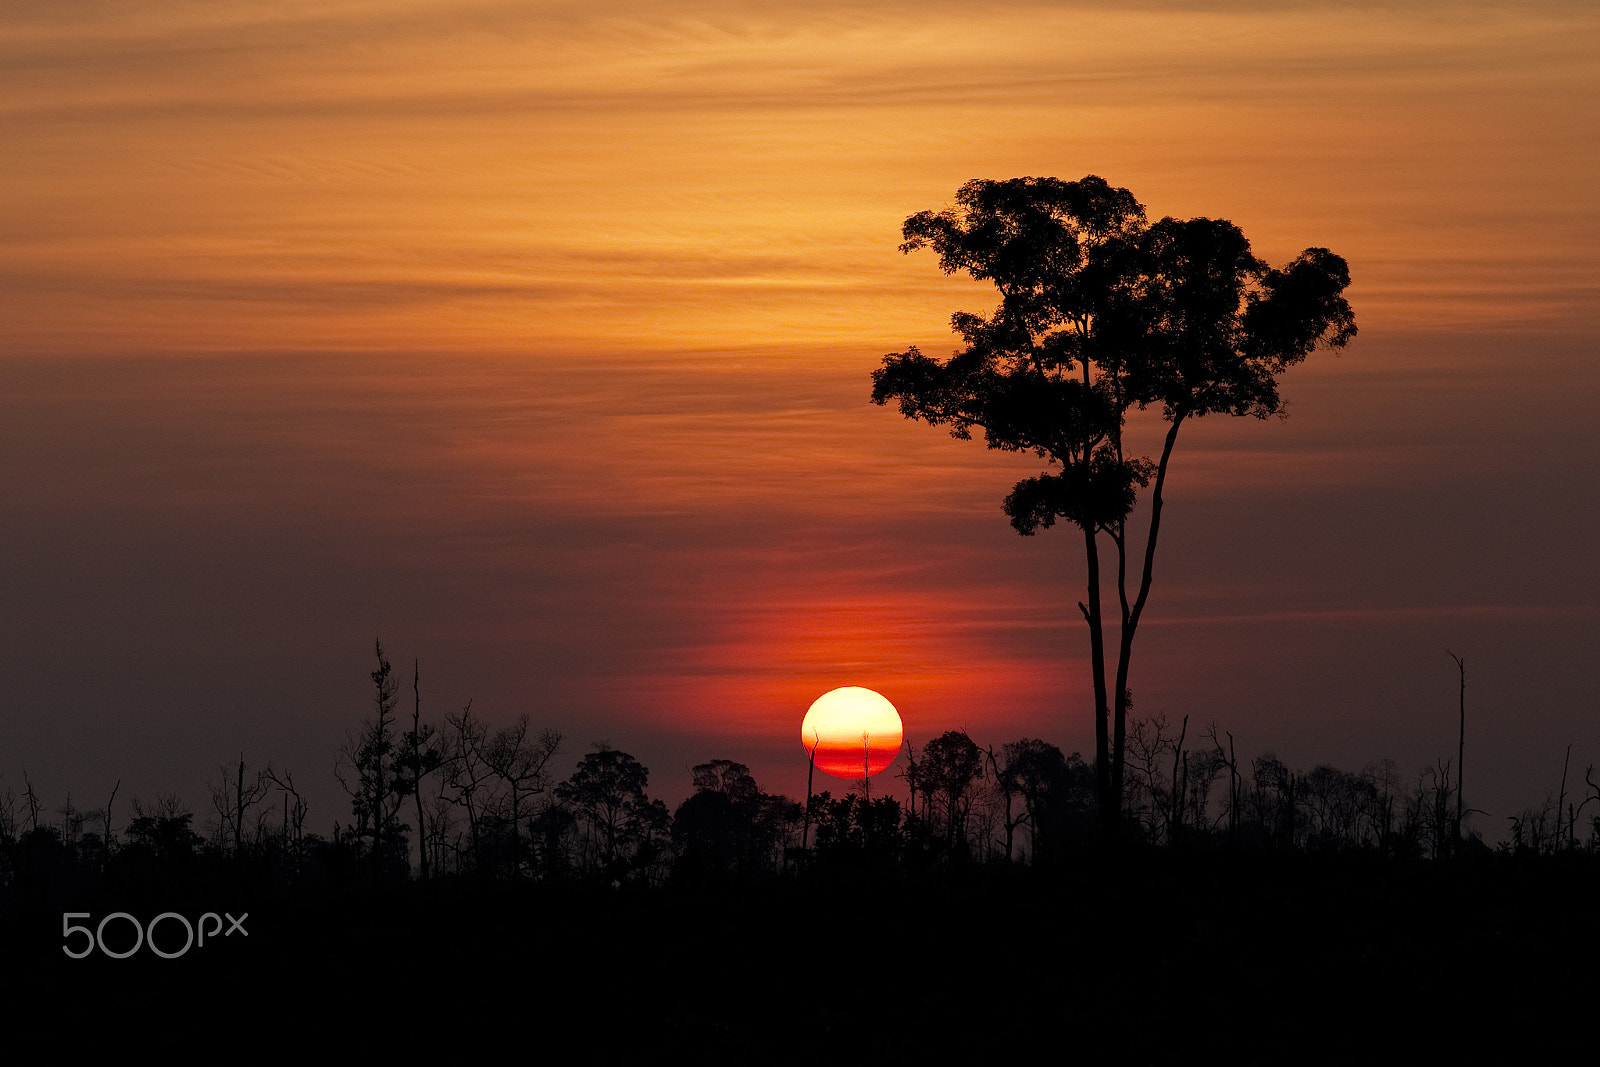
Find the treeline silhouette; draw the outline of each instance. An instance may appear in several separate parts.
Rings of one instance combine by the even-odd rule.
[[[799,800],[764,792],[743,763],[718,758],[692,768],[693,793],[673,811],[648,795],[649,772],[634,756],[607,745],[595,746],[567,779],[556,781],[551,768],[564,743],[555,731],[534,729],[527,716],[496,729],[468,707],[431,724],[422,720],[419,695],[406,722],[399,713],[397,676],[379,644],[372,713],[334,761],[350,805],[326,835],[308,830],[309,807],[292,773],[238,759],[219,769],[204,816],[172,794],[131,802],[119,820],[114,786],[103,808],[50,807],[24,775],[24,790],[0,792],[0,901],[44,903],[93,896],[141,898],[222,885],[280,894],[382,890],[412,881],[482,887],[535,882],[611,887],[770,880],[846,869],[918,875],[959,867],[1048,868],[1105,845],[1097,817],[1095,769],[1078,755],[1036,738],[985,746],[958,730],[904,748],[899,775],[907,801],[883,794],[882,778]],[[1233,735],[1211,724],[1198,731],[1157,716],[1131,725],[1120,846],[1192,851],[1361,852],[1397,860],[1429,860],[1490,851],[1478,833],[1457,825],[1458,785],[1449,760],[1440,760],[1409,780],[1388,760],[1354,773],[1323,764],[1299,773],[1272,755],[1240,756]],[[1514,818],[1502,854],[1596,851],[1600,838],[1600,785],[1591,766],[1582,785]]]

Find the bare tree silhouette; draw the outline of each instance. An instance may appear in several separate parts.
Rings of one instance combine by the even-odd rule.
[[[497,731],[490,737],[483,754],[484,761],[492,773],[505,784],[508,803],[506,813],[511,834],[510,875],[514,881],[519,875],[523,860],[520,828],[531,798],[544,792],[548,786],[548,766],[559,750],[562,740],[558,732],[547,729],[534,736],[530,734],[529,717],[524,713],[510,726]]]
[[[244,855],[244,826],[247,812],[263,801],[270,789],[270,784],[261,772],[247,777],[245,760],[241,752],[235,767],[220,767],[221,781],[211,787],[213,806],[217,813],[225,836],[230,840],[233,856]]]

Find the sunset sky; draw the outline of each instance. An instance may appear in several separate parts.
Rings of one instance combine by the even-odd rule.
[[[0,792],[31,780],[51,806],[176,791],[204,814],[206,778],[237,754],[325,783],[310,818],[321,829],[350,814],[332,781],[333,750],[369,710],[375,636],[407,678],[419,658],[426,718],[466,704],[496,723],[523,713],[567,736],[566,768],[599,740],[636,754],[670,805],[690,790],[688,766],[717,757],[746,761],[767,790],[804,794],[799,717],[824,690],[862,684],[893,700],[914,743],[962,726],[982,745],[1039,737],[1092,752],[1080,540],[1059,529],[1020,539],[999,510],[1013,481],[1040,468],[869,405],[870,374],[887,351],[951,352],[950,313],[991,307],[991,291],[896,249],[908,214],[947,206],[968,179],[1097,174],[1137,195],[1152,216],[1231,218],[1275,265],[1316,244],[1348,259],[1360,336],[1343,354],[1318,353],[1286,377],[1287,420],[1207,420],[1185,427],[1171,474],[1155,588],[1134,656],[1135,713],[1231,729],[1242,752],[1353,770],[1390,756],[1406,778],[1456,750],[1456,651],[1468,662],[1467,798],[1488,838],[1557,788],[1568,743],[1576,773],[1600,760],[1599,633],[1600,428],[1600,9],[1575,3],[739,3],[170,0],[152,4],[14,0],[0,19]]]

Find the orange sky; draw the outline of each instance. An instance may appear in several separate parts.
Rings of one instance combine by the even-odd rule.
[[[73,766],[98,790],[147,727],[187,738],[151,765],[205,767],[245,744],[258,757],[315,766],[360,708],[372,632],[436,670],[439,713],[474,696],[491,716],[544,711],[581,747],[603,738],[661,764],[656,781],[713,756],[747,759],[770,787],[795,791],[793,726],[809,701],[833,685],[871,684],[903,709],[909,734],[966,726],[986,744],[1041,733],[1070,749],[1087,744],[1077,549],[1061,532],[1022,541],[1003,523],[998,502],[1027,466],[867,406],[868,374],[888,350],[948,351],[950,312],[989,304],[985,290],[895,249],[907,214],[946,205],[969,178],[1099,173],[1161,214],[1231,217],[1274,263],[1316,243],[1350,260],[1360,340],[1293,372],[1288,422],[1189,426],[1174,472],[1173,521],[1134,672],[1144,709],[1225,717],[1296,759],[1428,761],[1444,744],[1412,710],[1453,677],[1442,646],[1476,638],[1486,694],[1539,707],[1545,748],[1600,735],[1577,711],[1576,636],[1596,621],[1588,500],[1600,300],[1600,15],[1591,3],[702,4],[357,2],[20,3],[0,7],[0,368],[0,486],[12,517],[2,565],[14,610],[0,652],[15,695],[0,721],[39,765]],[[215,710],[239,702],[227,656],[256,664],[263,715]],[[1508,709],[1500,748],[1523,772],[1550,759],[1522,744]],[[109,677],[74,671],[85,641],[102,646]],[[305,663],[303,683],[268,682],[289,661]]]
[[[1133,189],[1157,213],[1233,217],[1275,261],[1315,241],[1350,259],[1364,325],[1520,321],[1593,310],[1600,233],[1589,185],[1600,164],[1595,128],[1600,20],[1590,4],[964,4],[864,5],[384,3],[165,3],[154,9],[110,3],[9,3],[0,18],[5,265],[0,340],[9,350],[420,349],[567,353],[801,344],[848,350],[942,337],[951,290],[928,264],[896,255],[898,222],[976,176],[1097,173]]]

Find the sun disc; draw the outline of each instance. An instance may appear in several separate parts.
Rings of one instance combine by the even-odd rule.
[[[900,749],[903,737],[903,723],[894,705],[880,694],[868,688],[849,686],[832,690],[817,699],[806,713],[801,728],[801,742],[819,769],[838,778],[859,779],[877,774],[892,764]]]

